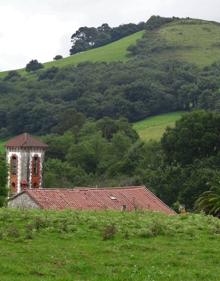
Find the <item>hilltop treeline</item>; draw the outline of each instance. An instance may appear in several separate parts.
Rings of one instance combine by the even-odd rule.
[[[94,48],[96,48],[110,43],[144,29],[146,24],[143,22],[138,23],[140,24],[134,24],[132,23],[121,25],[117,27],[111,27],[106,23],[105,23],[98,27],[97,28],[93,27],[80,27],[71,37],[71,41],[73,44],[70,50],[71,55]]]
[[[120,25],[117,27],[111,27],[106,23],[105,23],[98,27],[80,27],[71,37],[72,46],[70,50],[71,55],[94,48],[96,48],[110,43],[118,40],[124,37],[145,29],[148,30],[153,30],[162,26],[163,25],[171,22],[178,19],[174,17],[168,18],[157,16],[153,16],[146,22],[141,22],[137,24],[132,23]]]

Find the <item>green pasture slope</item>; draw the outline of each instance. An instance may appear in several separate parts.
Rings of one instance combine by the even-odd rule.
[[[220,24],[218,23],[201,20],[186,19],[184,20],[179,20],[165,25],[149,33],[147,42],[151,43],[152,39],[156,35],[161,43],[161,46],[157,46],[158,52],[153,52],[152,55],[156,61],[161,61],[174,58],[192,63],[202,67],[220,61]],[[109,44],[101,47],[76,54],[63,59],[44,63],[44,67],[47,68],[54,66],[59,67],[64,67],[78,64],[85,61],[98,62],[126,61],[128,59],[127,54],[128,54],[127,49],[130,45],[134,45],[138,39],[142,37],[145,31],[141,31]],[[19,72],[24,75],[27,75],[24,69],[20,69]],[[0,77],[5,76],[8,72],[0,72]],[[166,46],[165,41],[167,43],[168,49]]]
[[[87,61],[94,62],[105,62],[120,61],[124,61],[128,59],[127,55],[128,53],[127,48],[131,45],[135,44],[137,40],[141,38],[143,36],[144,32],[145,31],[141,31],[131,35],[109,44],[102,47],[97,48],[83,52],[55,61],[44,63],[44,68],[49,68],[54,66],[57,67],[65,67],[79,64],[80,63]],[[27,74],[25,70],[22,69],[18,70],[21,74]],[[0,77],[6,75],[7,72],[1,72]]]
[[[167,127],[172,127],[174,126],[176,121],[182,117],[183,112],[172,112],[174,113],[163,114],[147,118],[147,119],[140,121],[135,123],[133,127],[137,132],[142,140],[145,141],[156,140],[157,142],[161,138]]]
[[[220,257],[219,247],[220,243],[220,220],[210,216],[196,215],[184,215],[168,216],[156,213],[138,212],[78,212],[64,211],[60,212],[50,211],[36,211],[0,209],[0,281],[7,281],[125,281],[184,281],[219,281],[220,271],[219,263]]]
[[[93,62],[101,62],[124,61],[128,59],[127,54],[128,54],[127,49],[129,46],[136,43],[136,41],[142,37],[144,33],[144,31],[140,31],[129,36],[123,38],[119,40],[101,47],[90,50],[76,54],[60,60],[49,62],[44,64],[44,66],[48,68],[53,66],[62,67],[74,65],[76,65],[82,62],[88,61]]]
[[[220,24],[218,23],[211,22],[199,20],[185,20],[181,21],[178,21],[167,25],[156,31],[161,38],[165,39],[169,46],[172,46],[172,50],[167,49],[163,51],[158,55],[162,57],[167,58],[171,56],[181,60],[196,64],[201,67],[208,65],[210,65],[215,62],[220,62]]]

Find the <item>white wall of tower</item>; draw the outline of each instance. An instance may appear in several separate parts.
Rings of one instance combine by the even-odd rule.
[[[11,174],[10,167],[10,163],[12,156],[16,156],[17,158],[17,183],[16,181],[17,189],[17,193],[21,192],[21,186],[20,184],[23,179],[26,179],[28,183],[28,188],[31,188],[32,178],[32,169],[33,159],[36,155],[37,156],[39,157],[40,165],[39,170],[40,168],[40,179],[39,186],[41,189],[42,185],[42,178],[43,164],[45,151],[42,149],[35,148],[30,149],[24,148],[25,149],[19,148],[8,148],[6,151],[6,158],[9,169],[8,170],[8,185],[9,191],[11,187],[10,172]]]

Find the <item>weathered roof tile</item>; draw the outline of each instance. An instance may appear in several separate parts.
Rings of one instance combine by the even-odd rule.
[[[30,189],[25,191],[32,199],[36,203],[43,209],[54,209],[58,210],[65,209],[92,210],[103,210],[108,209],[117,210],[121,210],[125,207],[127,211],[131,211],[137,209],[148,210],[166,213],[167,214],[175,214],[175,212],[171,209],[150,191],[144,186],[139,186],[137,187],[133,186],[131,187],[107,188],[93,188],[55,189]],[[16,197],[20,195],[18,194]]]

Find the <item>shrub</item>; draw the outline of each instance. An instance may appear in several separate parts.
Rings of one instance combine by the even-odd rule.
[[[66,221],[65,219],[61,221],[59,225],[59,228],[60,232],[64,232],[67,233],[68,231],[68,224],[67,219]]]
[[[179,18],[172,17],[174,18],[169,18],[157,16],[153,15],[155,16],[151,16],[149,20],[148,20],[146,25],[147,29],[153,30],[158,28],[161,27],[161,26],[176,20]]]
[[[41,230],[39,229],[44,228],[48,226],[48,223],[44,218],[40,217],[36,217],[34,220],[33,224],[35,229],[37,230]]]
[[[5,75],[4,81],[12,80],[16,80],[20,78],[21,76],[17,71],[13,70],[11,72],[10,70],[6,76]]]
[[[26,66],[25,70],[28,72],[36,71],[37,70],[43,68],[43,64],[40,63],[36,60],[31,60]]]
[[[109,240],[114,238],[117,232],[117,229],[115,225],[113,223],[112,225],[106,226],[103,232],[103,240]]]
[[[8,229],[7,233],[8,237],[15,238],[19,238],[20,237],[20,233],[17,227],[16,226],[12,226]]]
[[[54,79],[55,75],[58,73],[59,69],[56,67],[52,67],[46,70],[41,73],[40,74],[38,78],[38,80],[43,80],[47,79],[51,80]]]
[[[52,59],[55,60],[59,60],[63,58],[63,56],[61,55],[57,55]]]
[[[148,229],[146,230],[141,230],[139,234],[140,237],[143,238],[150,238],[155,236],[153,232],[151,231],[153,230]]]
[[[26,224],[25,233],[25,239],[33,239],[33,235],[34,225],[32,224],[28,224],[27,226]]]

